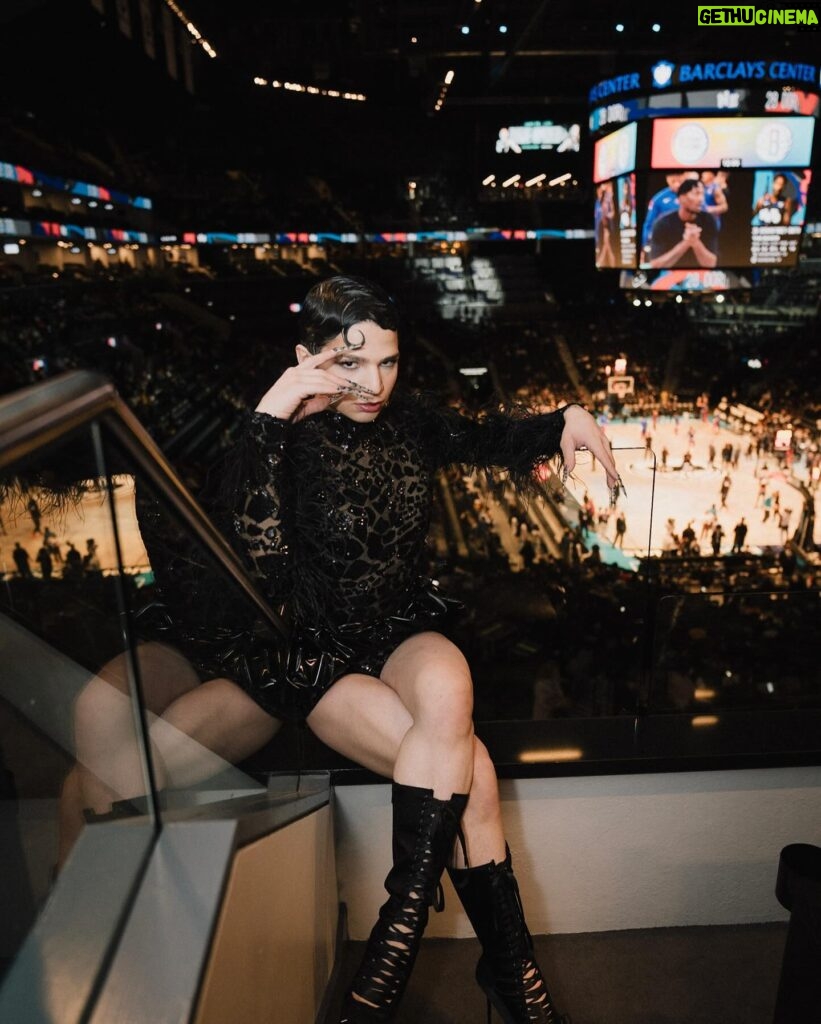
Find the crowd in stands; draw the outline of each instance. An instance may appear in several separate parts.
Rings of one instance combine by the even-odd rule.
[[[540,411],[578,396],[555,339],[564,337],[583,385],[605,408],[605,367],[625,355],[638,384],[633,411],[660,409],[671,336],[687,345],[688,389],[716,401],[746,397],[742,387],[713,390],[713,361],[700,362],[698,333],[674,305],[647,316],[645,309],[543,301],[537,321],[444,322],[438,317],[434,294],[425,291],[395,252],[380,260],[335,255],[327,264],[295,267],[292,277],[269,271],[257,276],[226,265],[211,275],[178,275],[170,271],[102,273],[89,280],[0,288],[3,392],[68,369],[87,366],[108,374],[196,492],[210,463],[232,443],[242,409],[284,366],[292,350],[294,317],[287,306],[321,274],[338,268],[382,279],[410,312],[403,362],[413,382],[472,409],[502,397]],[[744,641],[757,631],[806,629],[817,583],[813,566],[787,544],[780,553],[757,558],[725,541],[715,558],[706,536],[686,545],[680,532],[668,551],[676,557],[645,560],[638,572],[602,563],[595,533],[587,531],[584,502],[557,510],[567,527],[551,534],[512,493],[453,470],[445,478],[453,509],[440,508],[440,575],[473,611],[460,628],[476,667],[478,717],[536,717],[625,713],[649,703],[662,708],[695,707],[697,689],[712,689],[732,705],[805,699],[798,664],[786,689],[762,690],[772,666],[752,663]],[[794,455],[809,471],[819,463],[817,427],[806,416],[815,373],[806,354],[787,389],[778,375],[763,374],[770,392],[761,403],[765,416],[745,441],[770,454],[775,429],[788,421],[794,425]],[[769,358],[786,372],[789,353],[818,342],[801,330]],[[33,549],[31,580],[18,569],[6,583],[28,586],[45,575]],[[671,608],[680,600],[679,613],[650,624],[648,607]],[[733,605],[730,596],[740,591],[776,595]],[[482,378],[466,378],[457,371],[467,365],[487,366]],[[51,584],[61,583],[65,568],[53,565]],[[728,599],[716,619],[716,593]],[[686,659],[695,637],[699,657]],[[511,658],[522,666],[511,674]],[[720,635],[718,621],[730,622]]]

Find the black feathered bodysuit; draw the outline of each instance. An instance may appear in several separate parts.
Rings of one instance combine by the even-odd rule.
[[[261,413],[251,413],[242,456],[244,497],[233,520],[243,557],[272,605],[284,608],[292,629],[292,642],[275,665],[266,658],[261,671],[251,658],[240,680],[253,698],[273,715],[303,720],[335,680],[352,671],[378,676],[389,654],[409,635],[438,626],[455,603],[441,596],[424,573],[434,471],[447,464],[505,468],[520,486],[532,485],[534,468],[557,453],[564,424],[563,412],[515,417],[493,413],[476,420],[400,393],[373,423],[358,423],[330,410],[292,424]]]

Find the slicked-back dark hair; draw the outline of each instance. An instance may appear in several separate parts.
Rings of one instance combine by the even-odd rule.
[[[337,275],[323,281],[312,287],[305,298],[299,320],[299,340],[311,353],[316,353],[329,341],[341,334],[348,345],[348,331],[354,324],[369,321],[375,322],[380,328],[398,331],[400,319],[399,312],[393,300],[381,286],[364,278],[342,275]]]

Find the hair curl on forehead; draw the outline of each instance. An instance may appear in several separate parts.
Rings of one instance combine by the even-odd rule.
[[[345,345],[355,349],[364,344],[364,339],[355,338],[349,339],[348,331],[356,324],[369,320],[386,330],[398,330],[400,322],[399,312],[393,298],[380,286],[363,278],[343,275],[337,275],[315,285],[306,296],[299,320],[299,341],[312,353],[319,352],[327,342],[341,334]]]

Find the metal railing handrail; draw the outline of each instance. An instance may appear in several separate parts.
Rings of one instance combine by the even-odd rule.
[[[104,419],[114,435],[155,487],[168,501],[184,523],[207,548],[218,564],[231,578],[253,605],[260,616],[284,638],[288,635],[283,621],[258,592],[236,554],[187,489],[160,449],[122,399],[111,381],[97,372],[78,370],[67,373],[0,398],[0,469],[7,469],[22,459],[97,420]]]

